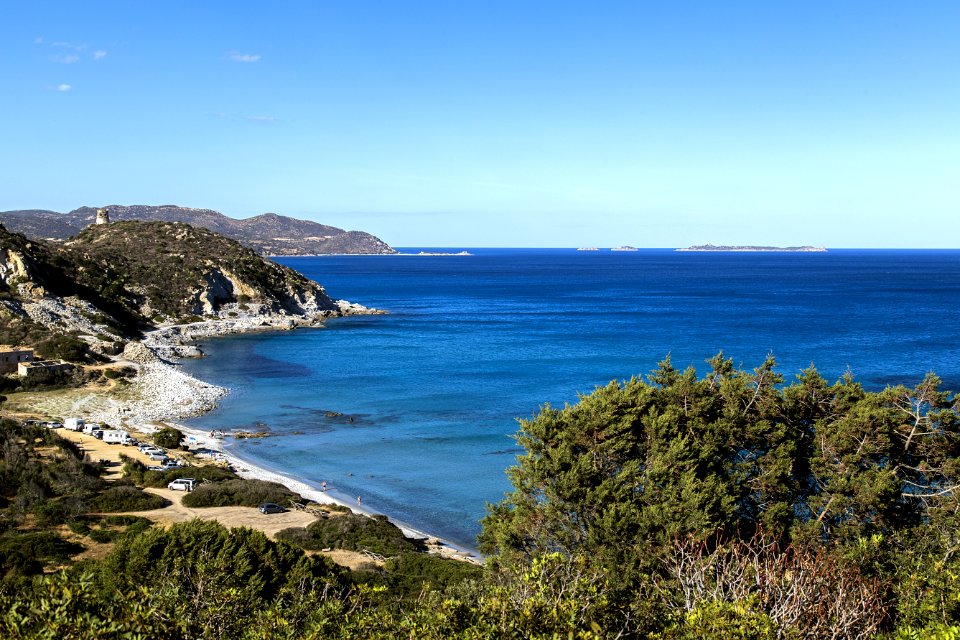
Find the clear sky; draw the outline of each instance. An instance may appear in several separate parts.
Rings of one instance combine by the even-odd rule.
[[[813,244],[831,247],[960,247],[960,1],[686,2],[441,1],[19,2],[8,0],[0,8],[0,210],[36,208],[66,211],[83,205],[170,204],[215,209],[236,218],[270,211],[373,233],[394,246],[606,246],[671,247],[702,243]]]

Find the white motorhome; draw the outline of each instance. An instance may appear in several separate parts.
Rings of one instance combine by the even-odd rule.
[[[64,428],[68,430],[79,431],[83,429],[85,425],[85,420],[78,418],[65,418],[63,424]]]
[[[104,430],[102,436],[102,440],[106,443],[127,445],[130,442],[131,438],[128,432],[121,430]]]
[[[94,435],[95,432],[102,430],[101,424],[96,423],[85,423],[82,427],[81,432],[87,435]]]

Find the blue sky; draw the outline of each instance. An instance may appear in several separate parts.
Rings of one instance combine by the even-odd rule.
[[[0,16],[0,210],[38,208],[65,211],[82,205],[169,204],[215,209],[237,218],[271,211],[373,233],[396,246],[683,246],[700,243],[813,244],[831,247],[958,247],[960,235],[960,3],[956,2],[421,2],[5,2]]]

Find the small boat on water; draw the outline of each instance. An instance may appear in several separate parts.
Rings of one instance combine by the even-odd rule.
[[[634,252],[639,250],[635,247],[629,246],[618,246],[620,247],[615,247],[611,249],[611,251],[624,252]]]

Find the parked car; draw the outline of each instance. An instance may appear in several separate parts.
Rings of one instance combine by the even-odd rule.
[[[279,505],[275,503],[271,503],[263,503],[259,505],[259,509],[262,514],[271,514],[284,512],[287,510]]]
[[[196,480],[192,478],[179,478],[167,484],[167,488],[171,490],[180,490],[188,492],[192,491],[196,485]]]

